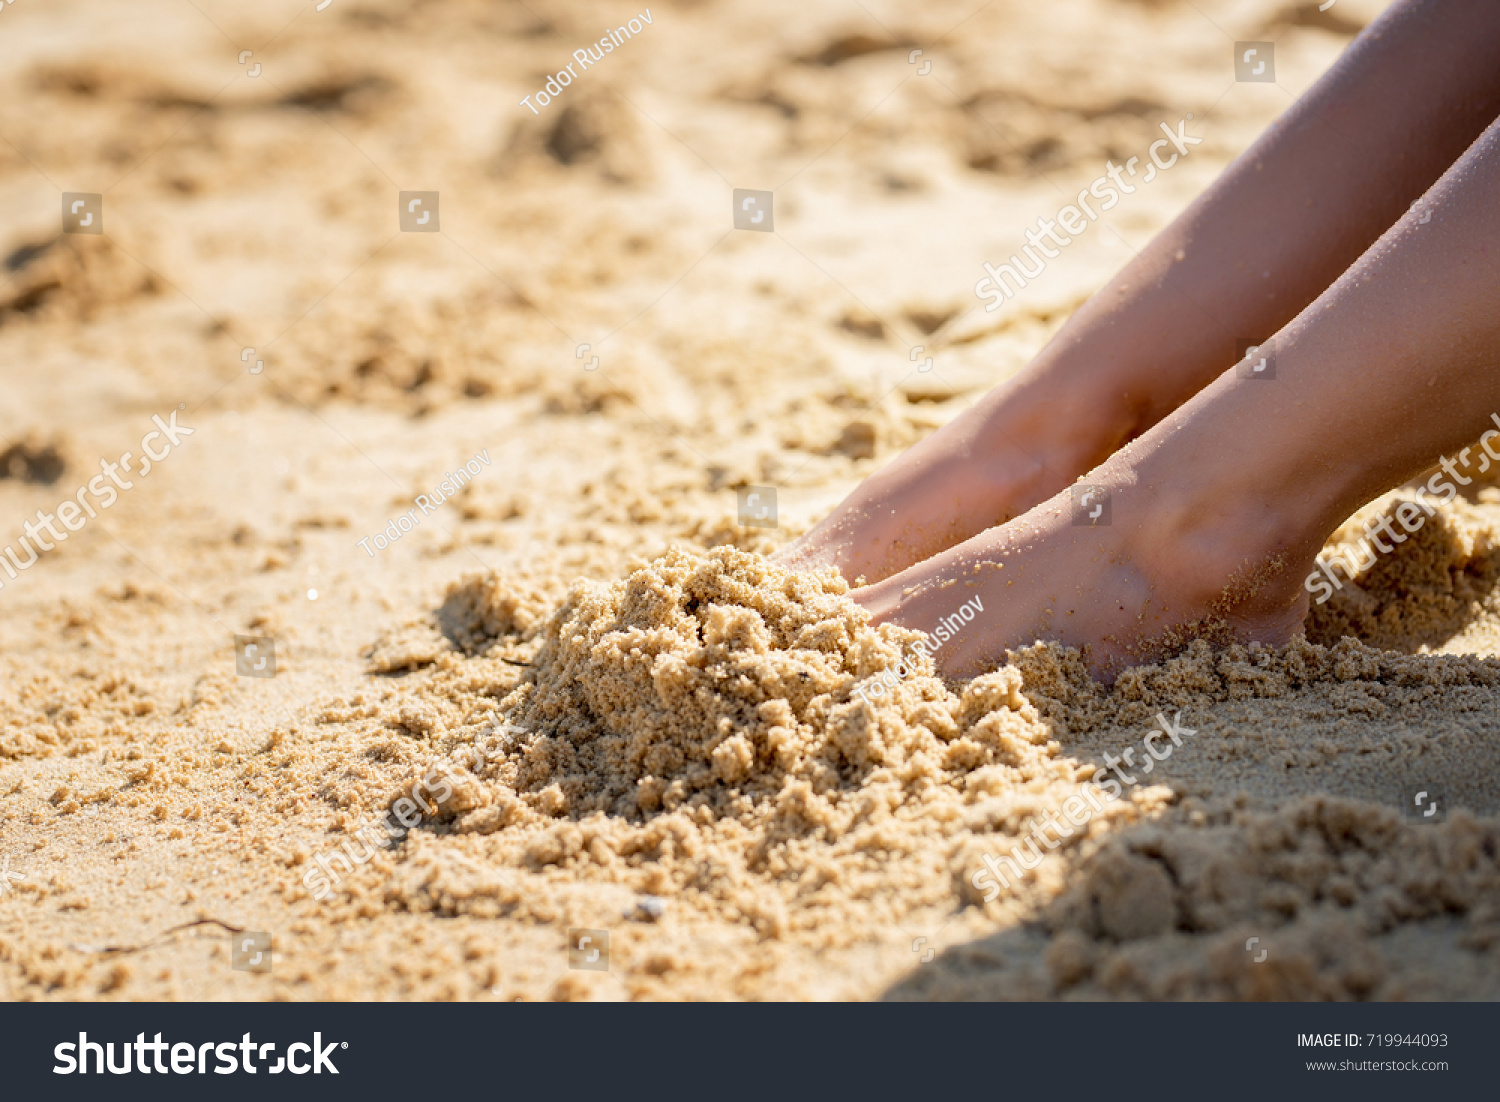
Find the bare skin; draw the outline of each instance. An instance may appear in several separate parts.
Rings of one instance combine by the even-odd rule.
[[[1169,227],[1075,314],[1030,366],[856,489],[825,521],[776,557],[794,570],[834,564],[848,577],[879,581],[1025,514],[1160,422],[1233,364],[1240,339],[1261,339],[1291,323],[1423,194],[1500,112],[1500,7],[1485,0],[1409,0],[1395,5],[1354,43],[1339,62]]]
[[[1109,488],[1112,517],[1109,526],[1077,526],[1070,493],[1061,492],[1012,522],[993,528],[854,594],[876,618],[928,631],[970,597],[979,594],[985,611],[938,651],[938,667],[949,676],[970,676],[1000,664],[1006,649],[1044,638],[1085,648],[1092,668],[1107,677],[1147,656],[1166,631],[1218,620],[1235,637],[1279,645],[1300,628],[1309,598],[1304,583],[1328,534],[1360,505],[1421,472],[1442,455],[1477,464],[1470,447],[1500,411],[1500,121],[1495,121],[1419,201],[1348,270],[1272,338],[1275,378],[1248,378],[1233,368],[1087,476],[1086,482]]]

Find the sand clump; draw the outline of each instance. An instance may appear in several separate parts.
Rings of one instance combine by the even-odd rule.
[[[434,817],[450,833],[495,835],[493,858],[531,868],[558,866],[585,880],[619,880],[646,894],[692,895],[686,909],[745,917],[765,935],[793,930],[846,943],[859,935],[859,919],[949,902],[963,865],[954,858],[966,815],[990,791],[1020,792],[1050,774],[1047,729],[1019,694],[1020,674],[1011,668],[973,682],[957,695],[934,676],[931,661],[913,646],[917,634],[891,626],[873,628],[834,572],[794,575],[753,554],[722,547],[706,553],[679,548],[614,584],[580,583],[542,631],[529,676],[497,705],[501,714],[527,732],[476,776],[459,771],[455,792]],[[852,689],[904,660],[912,672],[877,706],[852,696]]]
[[[747,554],[719,549],[702,558],[679,549],[614,586],[580,588],[551,622],[536,660],[537,678],[500,704],[504,710],[537,733],[517,778],[521,790],[538,792],[555,787],[568,814],[604,811],[629,817],[689,805],[728,813],[739,799],[773,796],[798,781],[813,795],[829,794],[854,772],[881,767],[902,770],[917,755],[942,749],[907,731],[883,731],[875,713],[850,704],[850,690],[860,680],[896,665],[913,634],[893,628],[872,629],[833,573],[795,576]],[[910,656],[920,679],[905,686],[903,716],[944,696],[927,663]],[[927,719],[946,734],[956,728]]]

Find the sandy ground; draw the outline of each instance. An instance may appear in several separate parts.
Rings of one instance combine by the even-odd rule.
[[[968,686],[943,684],[896,629],[871,630],[836,576],[789,577],[759,558],[813,524],[851,486],[1025,362],[1068,315],[1326,68],[1380,5],[1199,2],[661,3],[641,31],[535,114],[520,104],[583,47],[647,9],[608,4],[270,0],[262,4],[17,0],[0,13],[0,275],[0,539],[80,492],[173,411],[192,434],[0,593],[0,986],[4,999],[1233,998],[1493,998],[1500,993],[1500,750],[1500,494],[1481,486],[1309,619],[1307,639],[1281,651],[1195,648],[1101,690],[1068,654],[1041,646]],[[982,262],[1010,254],[1024,227],[1191,111],[1204,143],[1094,227],[1006,309],[987,315],[971,292]],[[1105,756],[1142,743],[1161,713],[1196,733],[1066,837],[1054,827],[1040,863],[987,901],[973,877],[1104,773]],[[468,462],[473,481],[383,549],[359,547]],[[1229,57],[1233,40],[1275,40],[1278,84],[1235,83]],[[774,234],[733,230],[732,188],[774,189]],[[63,192],[102,194],[103,235],[58,233]],[[440,192],[440,233],[399,232],[399,191]],[[271,972],[232,968],[229,927],[273,936]],[[234,635],[274,638],[276,677],[238,676]],[[776,486],[779,527],[740,527],[736,490]],[[569,929],[608,932],[608,971],[569,967]],[[1441,823],[1403,822],[1402,803],[1424,787],[1442,796]],[[850,693],[904,657],[911,675],[871,704]],[[416,828],[355,836],[400,809]]]

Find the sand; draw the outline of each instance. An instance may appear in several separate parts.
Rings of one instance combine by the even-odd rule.
[[[24,877],[0,892],[0,999],[1494,998],[1500,989],[1495,727],[1500,719],[1500,493],[1484,482],[1309,617],[1306,638],[1280,650],[1203,645],[1098,686],[1072,653],[1040,644],[968,685],[940,681],[908,632],[872,627],[835,574],[791,576],[762,557],[812,525],[851,487],[1026,361],[1065,318],[1328,64],[1379,5],[1238,5],[1215,26],[1186,3],[890,4],[867,12],[705,2],[653,6],[651,28],[535,118],[516,102],[630,9],[382,3],[112,7],[19,0],[0,17],[0,184],[9,218],[0,299],[0,540],[78,490],[173,410],[195,432],[115,503],[0,591],[0,857]],[[995,315],[978,308],[971,285],[1061,193],[1192,110],[1205,142]],[[1097,795],[1110,761],[1160,728],[1159,715],[1194,732],[1112,799]],[[374,555],[359,547],[483,449],[491,463]],[[1226,77],[1229,38],[1276,38],[1279,89]],[[990,897],[980,872],[1051,822],[1083,815],[1072,833],[1043,832],[1039,861]],[[776,188],[776,235],[730,231],[729,188]],[[57,234],[61,191],[103,192],[105,236]],[[398,190],[441,192],[441,234],[398,233]],[[226,928],[200,919],[273,935],[273,972],[235,971]],[[275,678],[236,675],[235,634],[275,639]],[[778,528],[740,526],[736,489],[777,486]],[[608,932],[608,971],[569,968],[569,929]],[[1403,813],[1417,789],[1441,796],[1440,822]]]

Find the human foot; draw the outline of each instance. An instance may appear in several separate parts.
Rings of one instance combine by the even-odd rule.
[[[1089,648],[1092,668],[1108,676],[1176,631],[1211,627],[1235,637],[1278,644],[1292,636],[1306,611],[1312,566],[1327,534],[1360,505],[1447,455],[1478,439],[1491,456],[1489,413],[1500,406],[1500,318],[1494,309],[1500,289],[1500,123],[1496,121],[1422,198],[1409,212],[1300,315],[1259,345],[1275,354],[1272,373],[1257,376],[1247,361],[1224,374],[1088,476],[1111,494],[1112,524],[1093,527],[1073,524],[1070,495],[1057,495],[1033,511],[855,594],[876,618],[926,630],[974,593],[986,611],[940,651],[939,668],[955,676],[978,672],[1001,661],[1005,650],[1042,637]],[[1416,531],[1416,515],[1400,519],[1407,531]],[[1464,483],[1445,458],[1444,471]],[[1390,529],[1393,546],[1407,537]]]
[[[975,406],[863,482],[820,524],[773,557],[792,571],[835,565],[846,578],[876,582],[1024,513],[1103,460],[1136,431],[1137,416],[1122,404],[1078,406],[1051,380],[1032,378],[1004,383]]]
[[[1301,627],[1309,602],[1303,583],[1321,540],[1299,535],[1299,517],[1270,515],[1263,501],[1158,484],[1121,457],[1090,475],[1087,485],[1107,492],[1110,512],[1090,521],[1099,496],[1078,509],[1071,488],[1020,517],[852,595],[880,621],[934,633],[940,624],[948,624],[935,656],[941,673],[955,677],[975,676],[1003,664],[1006,650],[1044,639],[1082,648],[1090,668],[1109,682],[1126,666],[1144,663],[1187,635],[1279,645],[1290,640]],[[960,628],[950,617],[967,601],[979,614]]]

